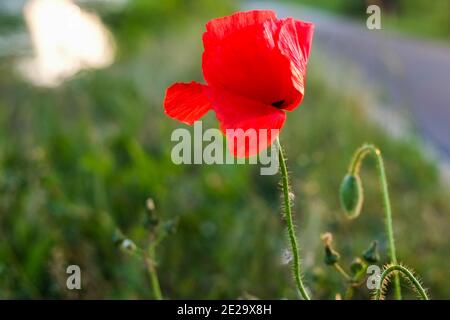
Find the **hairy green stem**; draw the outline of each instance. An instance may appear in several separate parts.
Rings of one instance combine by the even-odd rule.
[[[380,278],[379,288],[377,289],[375,299],[380,301],[382,293],[382,290],[384,283],[387,279],[390,273],[397,271],[401,272],[404,276],[408,278],[414,287],[414,288],[418,293],[423,300],[429,300],[429,298],[425,290],[417,279],[413,274],[413,273],[406,268],[406,267],[399,265],[392,265],[387,268],[383,272]]]
[[[378,168],[385,212],[385,226],[389,244],[389,252],[392,265],[393,264],[397,264],[396,250],[393,232],[392,213],[387,181],[383,159],[379,149],[372,145],[368,144],[364,145],[356,151],[349,169],[349,174],[358,175],[362,162],[366,155],[371,154],[375,155],[378,164]],[[394,280],[395,296],[397,300],[401,300],[401,295],[400,278],[396,273]]]
[[[306,300],[311,300],[304,286],[302,281],[301,270],[301,263],[293,221],[291,203],[289,187],[289,179],[286,164],[281,145],[277,137],[277,144],[279,156],[280,167],[280,171],[282,179],[282,185],[284,201],[285,213],[287,226],[292,253],[293,259],[293,270],[294,276],[298,290],[302,298]]]

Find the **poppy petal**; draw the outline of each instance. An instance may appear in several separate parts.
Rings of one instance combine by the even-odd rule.
[[[299,99],[298,99],[284,109],[291,111],[296,108],[303,98],[304,93],[306,70],[308,60],[311,48],[314,27],[311,23],[295,20],[291,18],[288,18],[284,20],[279,32],[278,41],[278,46],[282,54],[286,56],[291,61],[292,77],[292,82],[294,86],[300,94]]]
[[[278,46],[278,35],[281,29],[283,20],[268,19],[261,23],[257,23],[244,27],[239,28],[223,37],[207,31],[203,36],[203,42],[205,49],[202,59],[203,75],[210,86],[223,89],[244,97],[255,100],[267,105],[273,105],[282,109],[286,106],[298,101],[299,92],[292,81],[292,70],[290,57],[282,53]],[[277,105],[281,101],[285,102],[281,106]]]
[[[241,29],[252,25],[259,24],[267,20],[276,18],[275,12],[268,10],[252,10],[254,11],[240,12],[235,13],[232,15],[228,16],[211,20],[206,25],[206,31],[205,36],[210,39],[221,40],[232,33]]]
[[[254,100],[223,91],[217,91],[212,94],[214,98],[212,107],[220,124],[220,129],[227,137],[228,148],[233,155],[237,157],[247,157],[254,156],[258,154],[269,147],[277,137],[285,121],[286,116],[285,112],[269,105],[266,105]],[[252,141],[250,137],[257,138]]]
[[[197,120],[201,118],[205,113],[211,109],[211,104],[205,90],[207,86],[194,82],[189,83],[175,83],[167,89],[164,104],[165,113],[169,116],[184,123],[191,125]]]

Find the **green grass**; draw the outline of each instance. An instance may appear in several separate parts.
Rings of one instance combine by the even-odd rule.
[[[163,114],[162,103],[165,87],[175,81],[200,80],[201,34],[206,19],[231,12],[225,6],[202,11],[198,8],[176,11],[175,17],[184,17],[156,25],[150,24],[133,39],[118,38],[122,54],[118,62],[106,70],[84,72],[62,86],[51,90],[35,88],[19,79],[11,67],[10,60],[0,62],[0,297],[8,298],[151,298],[150,282],[142,264],[114,247],[113,236],[117,228],[141,246],[147,239],[145,202],[149,196],[155,200],[157,214],[164,220],[178,218],[177,231],[158,248],[158,266],[163,294],[170,298],[235,298],[248,294],[263,298],[296,298],[289,267],[281,263],[282,250],[287,247],[284,228],[280,218],[279,176],[259,176],[259,167],[250,165],[176,166],[170,160],[172,130],[183,126]],[[338,188],[354,150],[366,141],[379,146],[384,153],[393,201],[394,223],[399,260],[411,266],[421,275],[433,298],[449,298],[450,292],[447,280],[450,275],[449,243],[448,239],[450,206],[448,193],[440,182],[438,172],[414,142],[396,142],[367,120],[357,97],[345,95],[325,86],[320,63],[313,58],[309,71],[306,97],[301,107],[289,115],[280,140],[285,145],[293,189],[297,196],[294,208],[306,272],[305,278],[314,298],[332,298],[345,287],[337,274],[324,264],[320,233],[332,230],[345,267],[376,238],[385,250],[382,208],[374,161],[367,161],[363,172],[366,200],[361,219],[348,222],[339,206]],[[67,291],[65,268],[70,264],[79,264],[82,271],[82,291]],[[212,113],[205,118],[204,127],[218,126]],[[366,290],[361,290],[356,297],[368,297]],[[123,26],[114,25],[117,35]],[[384,249],[382,259],[387,262]]]

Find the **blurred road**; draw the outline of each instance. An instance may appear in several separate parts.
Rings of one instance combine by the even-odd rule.
[[[370,86],[377,86],[386,95],[384,104],[392,108],[401,108],[402,112],[407,111],[414,124],[421,136],[437,150],[442,158],[450,161],[450,46],[431,41],[413,39],[383,30],[368,30],[364,21],[353,21],[320,11],[291,4],[282,3],[274,1],[253,1],[243,5],[244,9],[272,9],[276,11],[279,17],[289,16],[315,23],[314,47],[324,52],[327,59],[337,63],[345,60],[361,71]]]

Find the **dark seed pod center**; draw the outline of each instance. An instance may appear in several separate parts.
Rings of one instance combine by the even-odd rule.
[[[285,101],[286,100],[281,100],[279,101],[273,102],[271,105],[277,108],[281,108]]]

